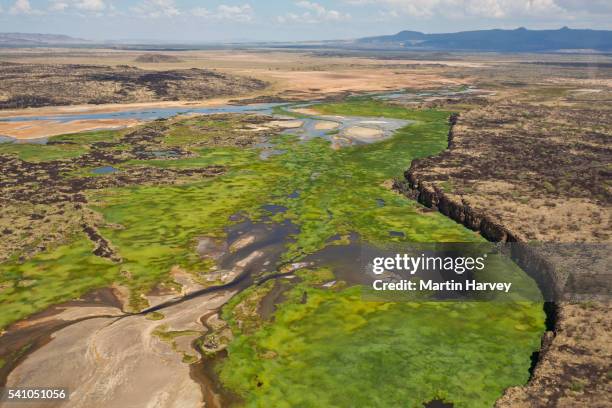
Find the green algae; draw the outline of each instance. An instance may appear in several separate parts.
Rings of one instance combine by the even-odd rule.
[[[53,145],[49,146],[36,144],[28,144],[0,143],[0,154],[16,156],[22,160],[30,162],[41,162],[73,158],[78,157],[86,153],[87,149],[80,146],[75,146]]]
[[[123,135],[124,131],[108,130],[96,131],[55,136],[48,139],[54,143],[49,144],[11,143],[0,143],[0,155],[12,155],[29,162],[46,162],[56,160],[75,158],[81,156],[89,151],[91,144],[102,141],[109,141],[118,140]]]
[[[267,324],[251,335],[237,337],[229,349],[229,358],[220,367],[220,377],[225,386],[245,399],[246,406],[371,407],[421,406],[423,402],[437,398],[451,401],[458,407],[487,407],[492,405],[506,387],[527,382],[530,354],[538,348],[544,317],[540,306],[529,303],[411,302],[388,303],[363,301],[358,286],[337,292],[298,285],[274,314],[274,323]],[[307,303],[299,301],[305,292]],[[271,359],[261,358],[262,354],[275,357]]]
[[[154,321],[162,320],[166,317],[165,316],[163,313],[157,312],[150,312],[152,313],[147,313],[145,316],[146,319]]]
[[[0,292],[0,303],[2,311],[0,315],[0,327],[4,327],[13,322],[58,303],[77,298],[90,290],[108,286],[119,277],[119,268],[110,261],[92,255],[93,244],[80,234],[73,241],[67,244],[61,245],[49,252],[39,254],[23,263],[15,261],[2,264],[0,271],[0,280],[4,283],[3,288]]]
[[[288,210],[271,216],[274,221],[289,219],[300,229],[283,255],[283,260],[297,260],[326,246],[334,235],[345,238],[334,244],[345,243],[348,235],[356,232],[366,243],[381,244],[392,242],[479,242],[483,239],[440,214],[422,212],[421,207],[390,190],[389,182],[401,175],[414,159],[435,154],[447,147],[448,112],[408,110],[369,99],[355,99],[347,102],[317,106],[321,113],[366,116],[385,116],[416,121],[384,142],[332,150],[329,141],[319,138],[303,142],[290,135],[281,135],[270,140],[282,153],[261,161],[258,148],[212,147],[193,146],[197,138],[185,128],[168,132],[168,145],[187,147],[197,156],[175,160],[141,160],[124,164],[179,168],[195,168],[213,164],[227,166],[225,175],[189,184],[107,189],[88,193],[89,206],[101,214],[106,224],[98,228],[123,260],[118,265],[91,255],[92,246],[84,237],[25,262],[10,262],[2,266],[2,281],[10,285],[0,293],[3,315],[2,326],[56,303],[73,298],[91,289],[117,282],[130,288],[133,308],[144,308],[142,295],[159,283],[170,281],[169,270],[176,265],[196,276],[205,276],[212,266],[198,257],[195,251],[198,237],[224,237],[232,215],[239,212],[254,220],[262,220],[264,204],[282,205]],[[301,281],[288,292],[269,323],[259,320],[254,314],[238,315],[236,306],[256,292],[255,301],[264,297],[272,283],[250,289],[233,299],[223,311],[236,336],[229,348],[229,357],[217,369],[225,387],[242,398],[248,406],[417,406],[436,397],[454,402],[456,406],[490,406],[507,386],[522,384],[528,379],[529,357],[538,347],[545,320],[540,303],[365,302],[358,287],[345,288],[341,283],[331,289],[320,288],[320,283],[331,279],[333,270],[300,272]],[[237,318],[250,319],[245,331],[236,324]],[[390,231],[403,233],[391,237]],[[204,123],[210,129],[217,125]]]
[[[174,342],[177,338],[185,336],[194,336],[202,333],[197,331],[191,330],[182,330],[178,331],[168,330],[168,325],[160,325],[151,333],[156,336],[161,340],[170,343],[174,345]]]
[[[261,206],[265,204],[283,205],[287,211],[274,217],[289,219],[301,229],[284,255],[284,260],[294,260],[324,247],[331,237],[356,232],[369,242],[386,242],[390,240],[445,241],[474,241],[479,239],[475,234],[458,226],[440,214],[422,214],[418,205],[389,190],[383,183],[402,172],[414,158],[432,154],[443,148],[447,131],[446,116],[437,112],[426,122],[420,122],[402,129],[396,136],[386,142],[334,151],[328,141],[320,138],[301,143],[292,135],[277,136],[273,141],[276,147],[287,152],[261,161],[252,151],[233,148],[201,149],[199,157],[179,160],[151,161],[156,166],[188,167],[223,163],[229,167],[227,174],[195,184],[176,186],[161,186],[106,190],[89,195],[93,208],[99,211],[108,223],[123,228],[101,228],[102,233],[117,248],[124,261],[122,267],[131,278],[124,282],[135,293],[144,292],[166,277],[173,266],[178,265],[196,275],[205,274],[207,269],[197,262],[194,249],[197,236],[223,236],[231,215],[240,212],[253,219],[259,219],[263,214]],[[389,230],[405,233],[403,238],[389,236]],[[384,199],[387,204],[382,208],[377,205],[376,198]],[[289,198],[292,191],[300,191],[299,199]]]
[[[240,124],[239,120],[234,120],[230,117],[226,115],[222,120],[205,117],[200,117],[183,120],[176,122],[166,134],[164,141],[164,145],[175,147],[191,146],[202,144],[209,144],[211,140],[227,138],[235,127]],[[239,117],[242,115],[234,115],[234,117]]]
[[[136,296],[150,289],[161,280],[166,279],[171,268],[176,265],[195,275],[205,274],[210,268],[209,262],[198,257],[195,250],[198,236],[223,237],[231,215],[242,211],[255,218],[261,215],[261,205],[265,204],[270,191],[269,184],[261,174],[236,169],[223,176],[195,184],[176,186],[138,187],[131,189],[120,189],[104,191],[91,196],[93,207],[101,213],[106,221],[121,228],[111,227],[101,228],[101,232],[118,250],[123,260],[122,267],[130,278],[124,282]],[[268,172],[269,177],[281,177],[273,172]]]
[[[295,286],[274,314],[273,324],[255,320],[257,330],[240,330],[236,323],[245,316],[234,314],[237,303],[252,296],[247,292],[224,309],[224,316],[238,334],[229,348],[229,357],[217,369],[223,384],[243,399],[246,406],[369,407],[421,406],[425,401],[440,399],[451,401],[458,407],[490,407],[507,387],[525,383],[529,377],[530,355],[537,349],[544,326],[544,313],[539,302],[404,302],[392,303],[364,301],[359,287],[342,290],[326,290],[313,287],[314,282],[307,280]],[[402,108],[388,107],[378,101],[358,101],[317,107],[322,113],[367,116],[383,115],[420,121],[400,131],[390,140],[372,145],[345,149],[331,155],[315,141],[298,157],[317,160],[317,178],[309,183],[303,182],[310,171],[308,159],[293,168],[294,182],[290,188],[300,188],[300,200],[279,199],[276,203],[290,208],[283,216],[290,217],[302,228],[290,250],[308,252],[318,249],[331,234],[357,232],[368,242],[381,243],[397,240],[424,242],[479,242],[480,238],[437,214],[421,214],[415,204],[382,187],[382,182],[400,174],[414,158],[430,155],[446,147],[446,114],[437,112],[405,112]],[[538,290],[534,282],[521,275],[511,277],[531,290]],[[388,230],[404,232],[404,237],[388,237]],[[375,198],[384,199],[385,207],[376,206]]]

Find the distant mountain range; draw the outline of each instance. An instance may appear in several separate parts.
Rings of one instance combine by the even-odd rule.
[[[48,34],[26,33],[0,33],[0,46],[34,46],[57,45],[68,45],[85,44],[89,42],[82,39],[72,37],[65,35]]]
[[[270,43],[251,43],[256,47],[276,45],[286,48],[329,48],[358,49],[379,49],[429,51],[515,52],[549,52],[553,51],[580,52],[612,52],[612,31],[601,30],[575,29],[564,27],[557,30],[531,30],[524,28],[509,30],[497,29],[431,34],[414,31],[402,31],[394,35],[377,36],[345,41],[296,42]],[[130,47],[136,42],[130,41],[95,42],[64,35],[28,33],[0,33],[0,47],[75,46],[97,46]],[[163,42],[142,40],[136,43],[153,47],[167,47]],[[190,44],[175,44],[176,49],[198,48],[198,43]]]
[[[429,34],[413,31],[403,31],[394,35],[371,37],[356,40],[355,44],[360,48],[399,48],[429,50],[458,50],[481,51],[520,52],[533,52],[575,50],[592,50],[602,52],[612,51],[612,31],[580,29],[572,29],[565,27],[557,30],[531,30],[524,28],[520,28],[513,30],[494,29],[441,34]]]

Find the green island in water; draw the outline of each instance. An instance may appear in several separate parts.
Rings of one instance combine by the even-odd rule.
[[[224,173],[211,177],[195,177],[186,172],[171,183],[148,183],[85,189],[87,214],[116,255],[116,260],[94,255],[94,242],[76,227],[67,239],[24,260],[16,253],[0,265],[3,289],[0,293],[2,327],[59,303],[114,284],[129,289],[129,305],[134,312],[148,308],[145,295],[160,285],[176,286],[170,270],[178,267],[206,286],[225,283],[205,278],[215,270],[215,259],[200,256],[195,249],[202,237],[223,241],[233,226],[246,222],[274,225],[291,224],[290,232],[281,237],[283,248],[278,260],[224,305],[221,315],[233,332],[224,356],[214,358],[202,350],[203,359],[221,392],[236,404],[252,407],[419,407],[431,400],[449,401],[456,407],[491,407],[507,388],[528,382],[531,356],[539,347],[546,321],[541,301],[488,302],[428,301],[374,302],[363,299],[361,286],[344,281],[336,274],[334,262],[291,270],[296,279],[262,279],[327,248],[348,246],[354,238],[374,246],[390,243],[485,242],[480,236],[436,212],[424,211],[421,205],[394,192],[388,185],[408,168],[412,160],[441,153],[447,146],[449,112],[434,110],[410,110],[368,97],[311,106],[322,115],[383,118],[411,121],[388,138],[376,142],[332,148],[330,137],[302,138],[290,129],[268,136],[265,147],[274,153],[263,158],[261,143],[237,144],[231,137],[233,130],[252,120],[252,115],[197,116],[149,122],[141,128],[154,134],[158,149],[181,153],[176,157],[152,155],[107,163],[111,168],[93,176],[89,167],[76,168],[60,174],[66,181],[87,178],[102,180],[138,169],[152,172],[218,167]],[[1,144],[0,153],[36,163],[70,160],[92,152],[94,143],[115,142],[108,149],[116,154],[134,151],[125,135],[134,130],[120,130],[54,137],[68,144],[29,145]],[[514,278],[537,290],[536,284],[518,269]],[[302,118],[306,116],[278,106],[273,113]],[[274,298],[271,311],[262,314],[262,305]],[[163,320],[163,310],[151,318]]]

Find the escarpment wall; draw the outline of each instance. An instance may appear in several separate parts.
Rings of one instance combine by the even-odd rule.
[[[486,239],[492,242],[499,242],[510,243],[511,258],[538,283],[545,299],[560,299],[567,277],[564,273],[558,270],[538,249],[531,246],[521,237],[506,226],[501,224],[457,198],[451,197],[433,183],[421,179],[418,169],[424,168],[424,159],[412,161],[411,167],[404,173],[404,180],[396,181],[394,188],[404,195],[417,201],[425,206],[436,210],[468,228],[478,232]],[[547,318],[547,331],[542,339],[541,348],[531,370],[530,384],[537,380],[539,372],[551,349],[559,323],[557,318],[563,307],[563,303],[554,302],[548,302],[545,307]],[[458,121],[458,115],[452,115],[449,119],[450,129],[448,135],[448,148],[451,152],[455,145],[453,128]],[[509,395],[504,397],[503,406],[514,406],[513,397]]]
[[[486,215],[481,213],[464,203],[450,197],[441,190],[431,183],[419,180],[412,166],[404,175],[406,180],[395,183],[395,188],[407,197],[414,199],[425,206],[436,210],[470,229],[478,232],[486,239],[492,242],[510,243],[511,258],[537,282],[543,294],[545,299],[560,299],[567,277],[563,272],[559,271],[537,249],[530,246],[505,226],[496,222]]]
[[[520,235],[513,232],[508,227],[497,222],[490,217],[474,209],[466,203],[448,195],[434,184],[422,179],[419,175],[418,169],[425,167],[426,158],[413,160],[411,166],[404,174],[404,180],[398,181],[394,184],[394,188],[406,196],[415,200],[429,208],[437,210],[441,213],[472,230],[479,232],[484,238],[492,242],[512,243],[510,255],[515,262],[532,277],[536,280],[546,299],[559,299],[567,278],[565,274],[557,270],[551,262],[535,248],[528,245]],[[455,147],[454,127],[459,122],[459,114],[453,113],[449,118],[448,147],[447,153]]]

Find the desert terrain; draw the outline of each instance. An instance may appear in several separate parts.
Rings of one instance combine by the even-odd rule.
[[[379,60],[365,57],[330,57],[307,53],[269,51],[259,52],[237,51],[198,51],[175,53],[151,53],[153,58],[141,52],[102,50],[95,51],[53,50],[32,50],[4,51],[0,59],[3,74],[0,81],[0,117],[52,116],[73,113],[108,113],[133,108],[216,106],[226,104],[233,99],[244,102],[291,101],[306,101],[365,92],[382,92],[406,88],[421,88],[458,85],[466,82],[461,79],[449,79],[441,75],[444,67],[463,66],[480,66],[480,64],[455,61],[448,62]],[[18,138],[34,138],[92,129],[92,121],[82,125],[52,121],[52,127],[45,132],[37,122],[22,121],[18,124],[0,121],[0,135]],[[101,129],[132,125],[129,121],[114,119],[112,123],[94,122]],[[171,59],[160,58],[160,54]]]
[[[0,231],[4,244],[0,251],[0,299],[3,308],[0,379],[7,386],[54,386],[45,379],[61,371],[62,385],[76,392],[68,407],[125,402],[166,407],[199,404],[214,406],[287,403],[308,406],[324,402],[345,407],[374,393],[382,404],[394,404],[392,391],[381,386],[401,379],[403,400],[426,406],[606,406],[610,404],[610,309],[607,299],[518,303],[404,302],[400,305],[363,301],[353,273],[360,243],[453,242],[580,243],[609,245],[612,238],[610,189],[612,70],[609,57],[565,55],[361,52],[333,50],[226,50],[158,51],[59,49],[0,49],[0,158]],[[517,276],[532,285],[541,284],[526,267]],[[384,359],[398,369],[399,378],[375,365]],[[447,376],[458,370],[468,373],[460,386]],[[158,391],[128,396],[131,389],[147,389],[153,385]],[[395,355],[384,352],[389,344],[401,351]]]

